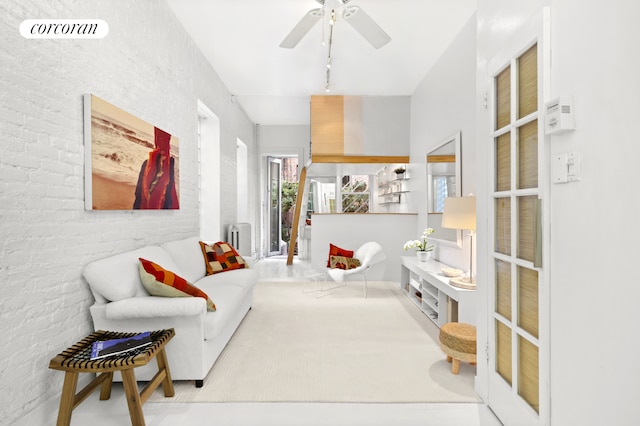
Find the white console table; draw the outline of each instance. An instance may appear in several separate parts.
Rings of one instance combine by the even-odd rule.
[[[401,261],[401,280],[400,285],[402,290],[417,307],[439,327],[448,322],[461,322],[476,325],[476,290],[469,290],[451,286],[448,278],[441,274],[441,270],[449,266],[432,259],[422,263],[414,256],[402,256]]]

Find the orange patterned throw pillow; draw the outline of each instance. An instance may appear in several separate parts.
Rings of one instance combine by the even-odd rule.
[[[208,310],[212,311],[216,311],[216,306],[206,293],[189,283],[184,279],[172,272],[165,269],[151,261],[139,257],[140,265],[140,274],[143,285],[148,292],[153,296],[170,297],[201,297],[206,300]]]
[[[201,241],[199,242],[205,259],[207,275],[238,269],[249,268],[248,264],[246,262],[231,245],[225,242],[217,242],[211,246]]]
[[[347,270],[356,268],[360,266],[361,264],[359,260],[355,258],[351,257],[339,256],[330,256],[330,268],[334,269],[335,268]]]

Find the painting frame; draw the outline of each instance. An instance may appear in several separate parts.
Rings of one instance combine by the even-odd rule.
[[[179,138],[139,118],[93,94],[84,94],[85,190],[85,210],[176,210],[180,208],[179,173]]]

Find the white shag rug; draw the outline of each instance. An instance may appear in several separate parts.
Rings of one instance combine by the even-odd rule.
[[[150,398],[148,402],[344,402],[377,403],[422,402],[480,402],[473,389],[476,367],[461,362],[460,375],[453,375],[438,342],[438,328],[412,304],[393,282],[369,282],[368,298],[363,298],[362,283],[356,282],[325,292],[309,292],[313,284],[298,282],[275,282],[259,281],[255,289],[253,306],[204,381],[203,388],[196,388],[193,381],[174,382],[176,392],[174,398],[164,398],[160,387]]]

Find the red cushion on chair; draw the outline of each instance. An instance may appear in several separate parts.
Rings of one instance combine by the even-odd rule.
[[[354,256],[354,251],[350,250],[343,249],[339,247],[332,244],[330,244],[329,257],[328,255],[327,267],[331,267],[331,256],[342,256],[350,258]]]
[[[333,269],[335,268],[347,270],[356,268],[362,265],[359,260],[355,258],[350,257],[338,256],[330,256],[330,268]]]

